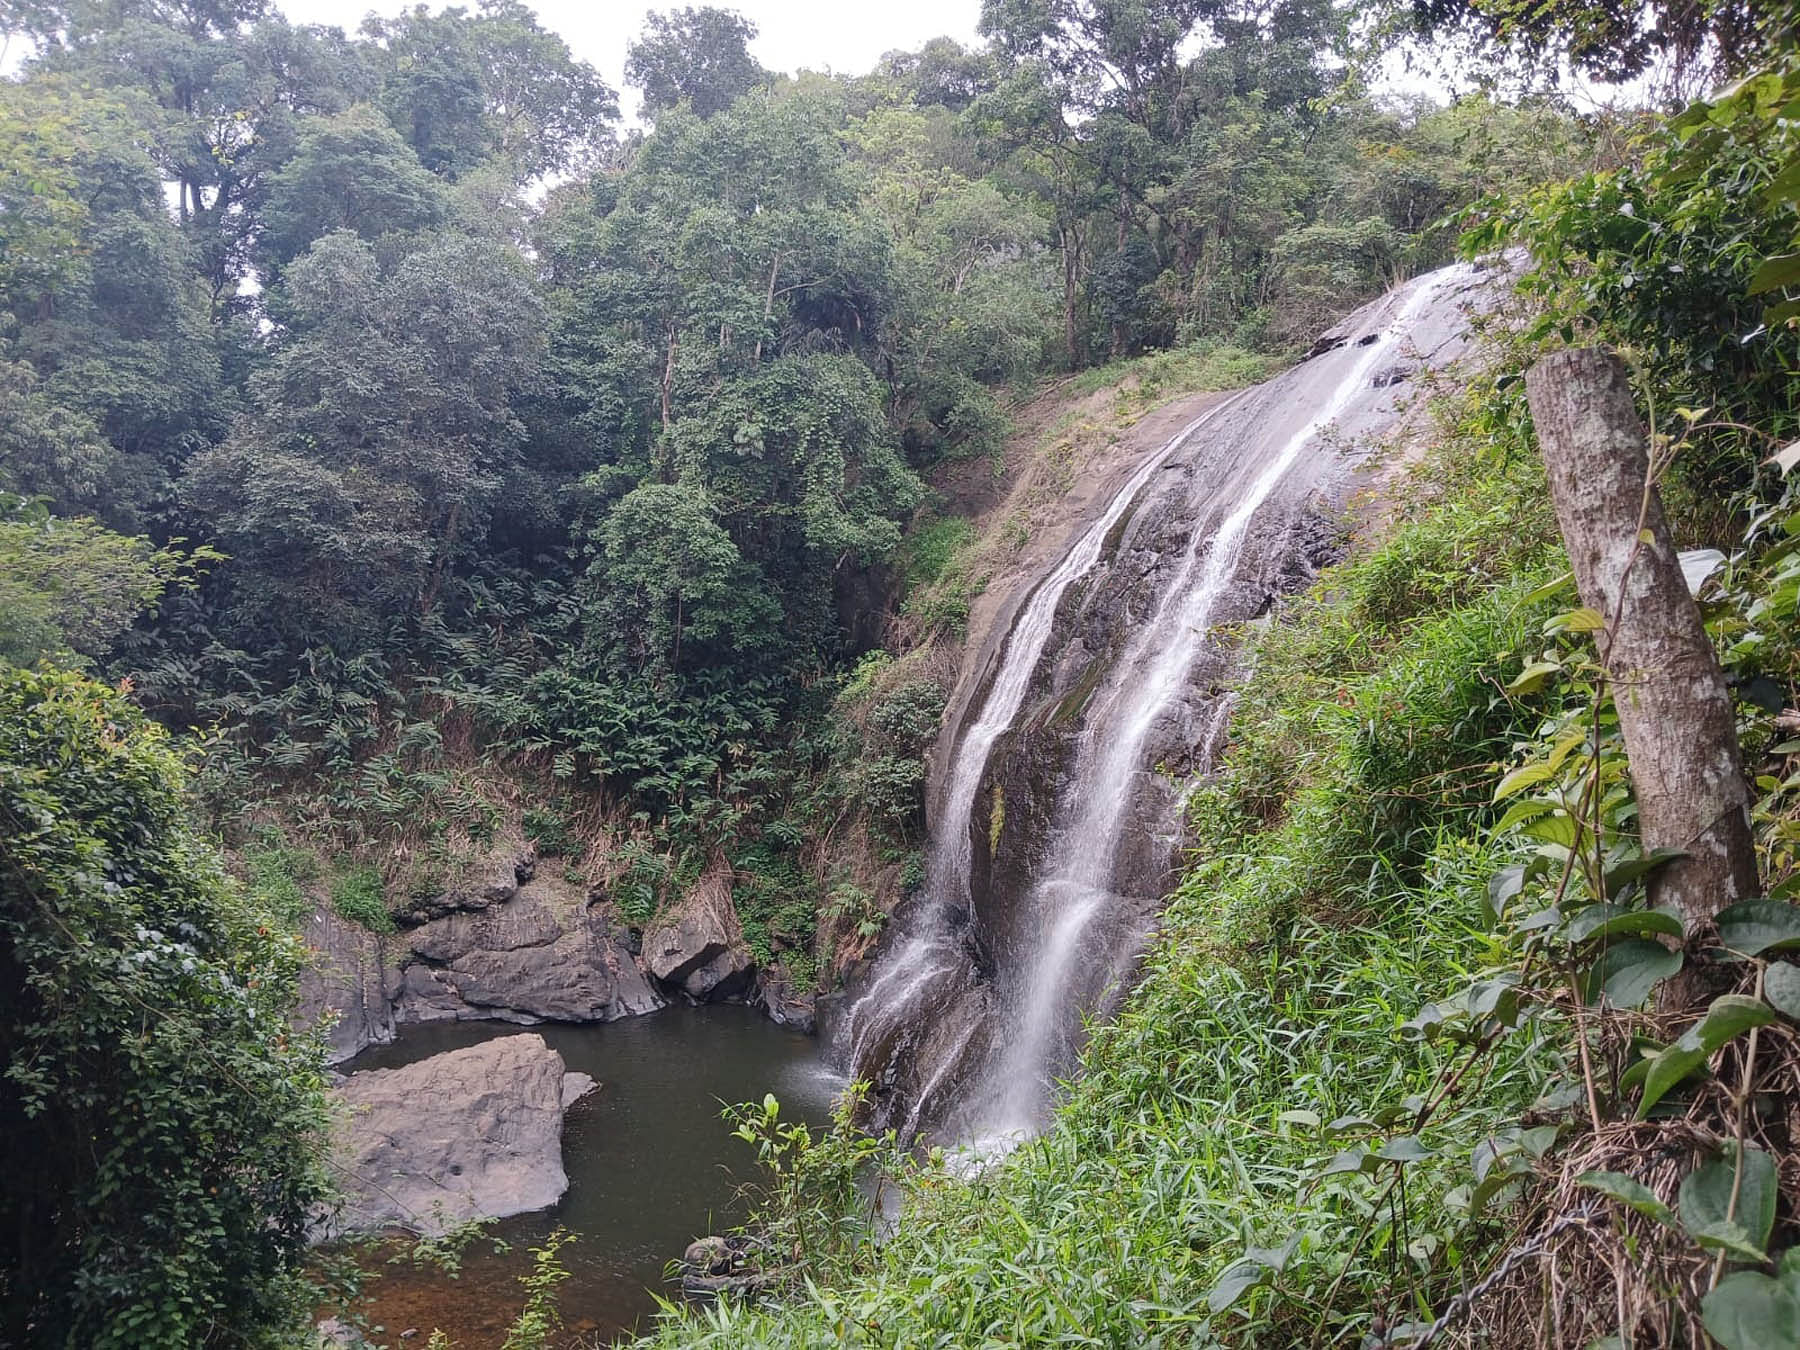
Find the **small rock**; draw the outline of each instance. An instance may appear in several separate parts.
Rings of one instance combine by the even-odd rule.
[[[734,1255],[725,1238],[714,1235],[694,1241],[685,1249],[682,1260],[691,1272],[703,1274],[724,1274],[732,1268]]]
[[[584,1073],[572,1071],[564,1073],[561,1091],[561,1099],[562,1107],[565,1111],[578,1100],[597,1090],[599,1085],[595,1079]]]

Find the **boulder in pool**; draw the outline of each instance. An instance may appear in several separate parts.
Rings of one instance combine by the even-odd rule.
[[[344,1108],[333,1150],[345,1201],[327,1227],[333,1233],[400,1227],[427,1236],[438,1236],[469,1220],[504,1217],[553,1206],[568,1186],[560,1144],[567,1088],[578,1090],[592,1080],[566,1073],[561,1057],[536,1034],[518,1034],[431,1057],[399,1069],[362,1071],[347,1076],[337,1090]]]

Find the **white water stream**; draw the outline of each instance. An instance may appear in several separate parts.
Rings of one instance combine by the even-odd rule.
[[[1365,412],[1384,397],[1392,421],[1392,397],[1371,394],[1375,375],[1422,326],[1449,323],[1442,311],[1423,319],[1442,295],[1464,288],[1472,269],[1455,266],[1419,279],[1373,308],[1383,321],[1379,330],[1276,381],[1213,406],[1149,455],[1018,609],[978,715],[957,737],[927,865],[925,892],[893,939],[870,984],[848,1009],[841,1043],[857,1076],[871,1077],[905,1032],[955,1006],[960,1020],[936,1039],[914,1036],[904,1053],[930,1060],[913,1064],[903,1132],[910,1135],[930,1107],[965,1139],[997,1148],[1042,1126],[1055,1076],[1071,1067],[1082,1018],[1125,973],[1145,935],[1130,916],[1143,908],[1120,895],[1121,841],[1160,837],[1173,821],[1133,819],[1158,724],[1187,695],[1224,598],[1232,594],[1255,519],[1309,450],[1349,411]],[[1115,530],[1143,497],[1153,478],[1191,444],[1214,456],[1208,471],[1222,497],[1194,525],[1178,560],[1158,568],[1153,611],[1134,628],[1086,711],[1063,789],[1020,908],[1023,934],[990,954],[1000,969],[978,972],[963,926],[971,922],[972,814],[998,741],[1015,727],[1045,656],[1066,591],[1095,570]],[[1228,695],[1207,716],[1196,771],[1208,772],[1230,708]],[[1152,815],[1171,816],[1185,792],[1151,792]],[[1194,437],[1234,407],[1239,410],[1211,443]],[[959,1110],[945,1113],[935,1099],[946,1090],[959,1095]],[[1256,474],[1230,497],[1230,483]]]
[[[1080,785],[1074,821],[1056,835],[1052,856],[1032,891],[1041,937],[1027,977],[1019,984],[1016,1029],[984,1086],[991,1114],[980,1126],[981,1133],[1003,1137],[1033,1130],[1045,1109],[1048,1086],[1043,1072],[1054,1043],[1071,1029],[1066,1001],[1082,936],[1112,896],[1114,869],[1137,777],[1152,768],[1143,761],[1151,729],[1184,688],[1211,628],[1215,608],[1235,575],[1251,521],[1307,447],[1366,389],[1378,364],[1390,359],[1417,317],[1458,268],[1416,282],[1394,316],[1342,376],[1329,400],[1286,440],[1210,536],[1196,531],[1151,620],[1140,628],[1106,702],[1092,711],[1072,780]]]

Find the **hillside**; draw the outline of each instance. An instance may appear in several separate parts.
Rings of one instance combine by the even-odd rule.
[[[1800,36],[1791,7],[1691,2],[972,0],[961,43],[896,10],[910,46],[860,63],[769,61],[791,0],[653,12],[616,53],[550,1],[407,8],[386,0],[354,31],[312,21],[324,0],[36,0],[0,5],[0,1143],[17,1165],[0,1174],[0,1350],[584,1350],[593,1345],[1402,1345],[1800,1347]],[[856,16],[809,27],[819,45],[867,36]]]

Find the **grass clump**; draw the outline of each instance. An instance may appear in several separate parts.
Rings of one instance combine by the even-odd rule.
[[[358,865],[342,872],[334,879],[331,889],[333,906],[339,916],[374,933],[387,934],[396,931],[395,921],[386,904],[384,879],[379,869],[369,865]]]

